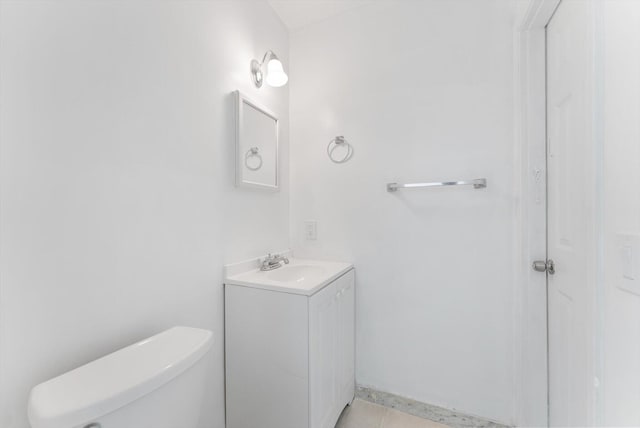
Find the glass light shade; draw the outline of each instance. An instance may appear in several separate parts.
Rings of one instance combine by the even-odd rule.
[[[267,74],[266,81],[270,86],[275,87],[280,87],[286,84],[288,80],[288,76],[284,71],[282,63],[277,59],[274,58],[268,61],[267,68]]]

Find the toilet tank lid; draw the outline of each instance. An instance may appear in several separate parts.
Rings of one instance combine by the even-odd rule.
[[[33,428],[67,428],[93,421],[153,391],[177,376],[197,362],[210,349],[212,342],[212,331],[187,327],[174,327],[161,333],[127,347],[38,385],[32,389],[29,399],[28,408],[29,419]]]

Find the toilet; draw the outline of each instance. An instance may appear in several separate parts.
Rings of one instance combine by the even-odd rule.
[[[203,399],[206,362],[205,356],[211,347],[213,340],[211,331],[187,327],[174,327],[165,331],[82,366],[36,386],[31,391],[28,404],[28,416],[32,428],[197,428]]]

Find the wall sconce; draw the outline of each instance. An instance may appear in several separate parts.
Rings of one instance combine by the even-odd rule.
[[[284,70],[281,62],[273,51],[269,50],[265,54],[261,63],[254,59],[251,62],[251,72],[253,81],[257,88],[261,87],[265,79],[262,67],[266,62],[266,82],[269,86],[276,87],[284,86],[288,82],[288,77]]]

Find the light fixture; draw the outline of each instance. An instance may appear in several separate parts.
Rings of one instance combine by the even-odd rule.
[[[254,84],[259,88],[262,86],[264,79],[268,85],[274,87],[280,87],[285,85],[288,81],[288,77],[284,70],[281,62],[272,50],[268,50],[264,56],[262,62],[259,62],[255,59],[251,61],[251,72]],[[262,68],[266,63],[266,80]]]

